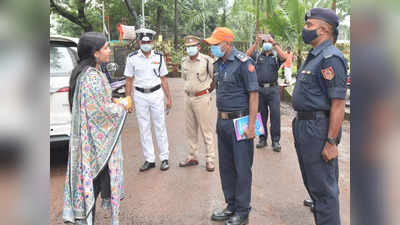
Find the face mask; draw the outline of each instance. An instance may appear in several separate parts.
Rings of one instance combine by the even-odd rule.
[[[196,46],[191,46],[186,48],[187,52],[188,55],[191,56],[195,56],[198,52],[198,47]]]
[[[308,30],[304,28],[303,27],[302,33],[302,37],[305,44],[309,44],[315,39],[318,37],[317,30],[319,28],[312,30]]]
[[[210,47],[211,51],[211,52],[214,56],[219,58],[224,56],[225,54],[225,53],[221,51],[221,47],[217,45],[214,45]]]
[[[266,51],[268,51],[272,49],[272,44],[270,43],[264,43],[263,45],[263,49]]]
[[[153,46],[152,44],[144,44],[140,45],[141,50],[144,52],[150,52],[152,50]]]

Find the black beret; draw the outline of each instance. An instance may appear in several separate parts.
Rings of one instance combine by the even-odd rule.
[[[307,21],[307,19],[318,19],[322,20],[335,27],[337,27],[339,24],[339,19],[335,12],[331,9],[327,8],[312,8],[312,9],[308,11],[305,15],[305,21]]]

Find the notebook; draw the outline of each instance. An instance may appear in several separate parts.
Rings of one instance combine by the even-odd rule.
[[[236,136],[236,138],[238,141],[246,139],[246,135],[245,137],[244,132],[246,130],[248,126],[249,116],[243,116],[245,117],[240,117],[233,120]],[[265,134],[265,132],[262,121],[260,113],[257,113],[256,120],[255,131],[255,135],[258,136]]]

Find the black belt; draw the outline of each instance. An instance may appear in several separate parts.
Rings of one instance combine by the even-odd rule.
[[[143,93],[151,93],[159,89],[160,89],[161,85],[160,84],[151,88],[145,88],[135,87],[135,89]]]
[[[220,118],[224,120],[230,120],[245,116],[247,116],[249,114],[248,110],[243,110],[241,111],[225,112],[218,111],[218,118]]]
[[[316,120],[316,118],[329,118],[329,111],[297,111],[297,115],[296,118],[300,120]]]
[[[273,82],[267,83],[259,84],[260,87],[271,87],[276,86],[279,84],[275,81]]]

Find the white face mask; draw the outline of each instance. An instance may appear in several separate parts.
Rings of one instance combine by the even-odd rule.
[[[144,44],[140,45],[141,50],[144,52],[150,52],[152,50],[153,46],[152,44]]]
[[[189,56],[193,56],[197,55],[198,51],[199,53],[199,48],[198,50],[197,46],[190,46],[186,48],[186,52],[187,52]]]
[[[195,56],[198,52],[198,47],[196,46],[190,46],[186,48],[187,52],[189,56]]]

